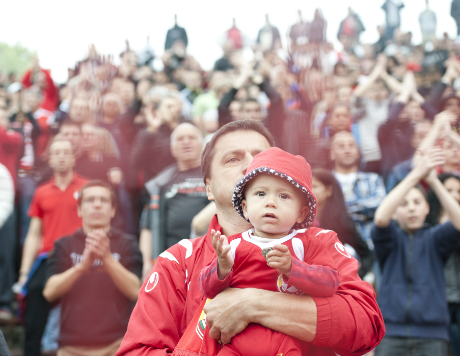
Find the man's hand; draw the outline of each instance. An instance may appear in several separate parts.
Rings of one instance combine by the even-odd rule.
[[[116,167],[109,169],[108,175],[109,181],[110,181],[112,185],[117,186],[122,182],[123,176],[121,169],[117,167]]]
[[[218,261],[218,276],[221,280],[225,278],[230,272],[233,266],[234,262],[231,252],[231,247],[225,235],[221,235],[221,233],[211,229],[211,235],[212,243],[217,255]]]
[[[206,303],[204,310],[206,314],[206,322],[209,329],[209,334],[212,339],[220,339],[224,344],[228,344],[234,336],[240,333],[246,328],[250,321],[249,316],[252,311],[249,306],[248,300],[252,298],[259,290],[249,288],[245,289],[227,288],[213,299]]]
[[[87,241],[85,243],[85,248],[83,252],[83,258],[81,262],[76,266],[85,272],[89,271],[93,264],[96,257],[91,244]]]
[[[292,258],[289,250],[287,246],[280,244],[274,245],[274,250],[270,251],[267,255],[267,263],[269,267],[274,268],[280,273],[284,274],[289,279],[292,266]]]
[[[91,250],[96,256],[98,258],[104,263],[108,258],[112,258],[110,247],[110,241],[105,231],[101,229],[97,229],[90,232],[87,236],[86,240]]]

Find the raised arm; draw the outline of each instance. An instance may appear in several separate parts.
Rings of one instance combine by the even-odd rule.
[[[420,182],[420,180],[426,177],[428,173],[438,165],[443,165],[444,160],[441,149],[436,147],[427,150],[427,153],[419,159],[415,168],[386,196],[376,211],[374,218],[374,222],[377,227],[382,228],[389,226],[393,214],[408,192]]]
[[[366,92],[376,80],[380,77],[381,73],[385,70],[384,65],[384,63],[385,57],[379,56],[379,57],[376,64],[374,68],[366,80],[358,85],[354,91],[353,94],[355,97],[359,97],[363,96]]]

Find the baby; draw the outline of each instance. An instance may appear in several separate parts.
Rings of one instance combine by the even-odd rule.
[[[245,176],[236,186],[233,197],[233,205],[240,214],[255,227],[243,233],[227,237],[212,230],[212,240],[217,256],[200,274],[199,281],[202,292],[207,298],[213,298],[227,287],[248,288],[256,288],[298,295],[306,294],[317,297],[326,297],[334,295],[339,284],[339,277],[334,264],[324,244],[306,229],[313,222],[316,212],[316,200],[312,192],[312,178],[310,166],[302,156],[294,156],[277,148],[270,148],[256,156],[249,167]],[[223,356],[230,355],[304,355],[308,349],[308,344],[286,335],[266,328],[258,324],[250,324],[243,332],[233,337],[231,344],[224,345],[219,354]]]

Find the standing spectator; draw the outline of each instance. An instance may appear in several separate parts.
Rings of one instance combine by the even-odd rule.
[[[178,41],[182,42],[182,43],[186,49],[188,43],[188,39],[187,34],[185,29],[177,25],[177,15],[175,15],[175,23],[173,28],[169,29],[166,36],[165,45],[165,50],[168,50],[172,48],[174,44]]]
[[[11,175],[8,170],[4,165],[0,164],[0,319],[8,319],[12,318],[11,306],[12,296],[12,287],[14,283],[15,273],[15,253],[16,241],[14,212],[14,184]]]
[[[183,123],[176,127],[172,133],[170,146],[171,152],[176,161],[175,164],[165,169],[145,185],[150,197],[150,203],[144,210],[144,217],[141,226],[140,244],[143,255],[144,265],[143,279],[147,277],[152,267],[151,260],[156,260],[163,251],[184,239],[191,238],[191,224],[193,217],[209,203],[204,186],[200,159],[203,143],[200,131],[194,126],[188,123]]]
[[[351,133],[345,131],[336,134],[332,139],[331,152],[331,159],[334,164],[333,174],[340,184],[345,200],[348,211],[356,225],[362,237],[372,247],[370,239],[370,231],[375,211],[386,194],[384,184],[382,178],[375,173],[367,173],[359,171],[359,152],[358,147]]]
[[[446,295],[449,308],[450,319],[449,334],[451,345],[454,356],[460,356],[460,332],[459,328],[460,320],[460,282],[458,277],[460,265],[460,250],[458,246],[447,261],[445,267],[444,272],[446,287]],[[449,221],[449,217],[443,209],[439,200],[433,190],[429,190],[427,197],[430,209],[426,222],[431,226],[435,226],[439,224],[443,224]],[[460,176],[449,173],[441,173],[438,177],[446,189],[455,199],[460,204]]]
[[[399,28],[401,23],[400,14],[401,9],[404,8],[404,4],[396,0],[386,0],[381,8],[385,11],[386,15],[386,30],[385,37],[386,41],[392,40],[394,31],[397,28]]]
[[[84,185],[80,191],[78,201],[78,213],[82,220],[82,228],[56,242],[52,256],[48,259],[47,278],[43,294],[50,303],[60,299],[62,311],[58,356],[81,355],[114,355],[118,349],[127,326],[130,315],[140,287],[140,279],[142,268],[142,258],[135,238],[111,227],[110,222],[115,214],[115,195],[108,184],[101,181],[93,180]]]
[[[372,231],[372,238],[374,242],[376,255],[382,271],[382,280],[379,301],[386,328],[386,334],[376,351],[376,356],[404,355],[411,353],[418,355],[432,355],[447,356],[449,316],[445,290],[444,273],[445,262],[458,245],[460,238],[460,205],[449,193],[437,177],[435,167],[443,162],[442,151],[438,148],[432,148],[418,161],[414,169],[399,185],[395,187],[381,203],[375,214],[374,220],[375,226]],[[431,228],[424,227],[425,219],[430,210],[423,191],[417,185],[423,178],[437,196],[450,221]]]
[[[47,256],[52,249],[56,240],[65,235],[71,233],[81,225],[81,220],[77,214],[77,199],[79,190],[86,180],[76,175],[73,171],[75,160],[70,141],[54,141],[49,148],[49,164],[54,172],[54,178],[49,182],[39,187],[35,193],[29,211],[31,218],[29,229],[25,240],[20,271],[19,284],[27,290],[25,314],[25,340],[24,351],[26,355],[40,355],[40,342],[46,323],[49,309],[49,305],[42,295],[45,275],[45,268]]]
[[[17,169],[18,171],[17,162],[20,154],[23,141],[20,134],[10,129],[10,125],[7,114],[6,110],[0,108],[0,164],[3,164],[8,170],[16,187],[17,181]]]
[[[422,35],[422,41],[424,45],[428,42],[433,42],[436,38],[437,17],[435,12],[429,8],[429,0],[426,0],[426,9],[420,13],[419,18],[419,22]]]
[[[340,24],[339,30],[337,36],[340,42],[344,36],[349,39],[351,43],[350,45],[352,46],[360,43],[360,37],[361,33],[365,31],[364,26],[358,14],[351,9],[349,6],[348,11],[348,15]]]
[[[312,22],[310,23],[309,28],[309,41],[316,44],[321,44],[326,42],[326,28],[327,24],[320,9],[316,9],[314,13],[314,18]]]
[[[361,152],[366,165],[364,170],[370,172],[380,173],[381,156],[381,152],[378,140],[378,127],[388,118],[388,91],[380,78],[385,69],[385,59],[382,55],[379,59],[373,70],[365,81],[357,86],[353,93],[353,99],[352,112],[354,115],[358,126]]]
[[[259,46],[259,49],[263,52],[274,50],[281,48],[281,39],[279,31],[277,27],[273,26],[270,22],[268,14],[266,14],[265,17],[266,22],[264,26],[259,30],[257,37],[257,42]]]
[[[457,35],[460,35],[460,0],[452,0],[451,9],[451,15],[455,21],[457,25]]]

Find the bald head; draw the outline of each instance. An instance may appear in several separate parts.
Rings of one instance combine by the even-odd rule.
[[[200,166],[201,153],[203,146],[203,138],[198,128],[189,123],[182,123],[173,130],[170,140],[171,144],[171,153],[176,160],[180,171],[182,171],[198,167]]]

